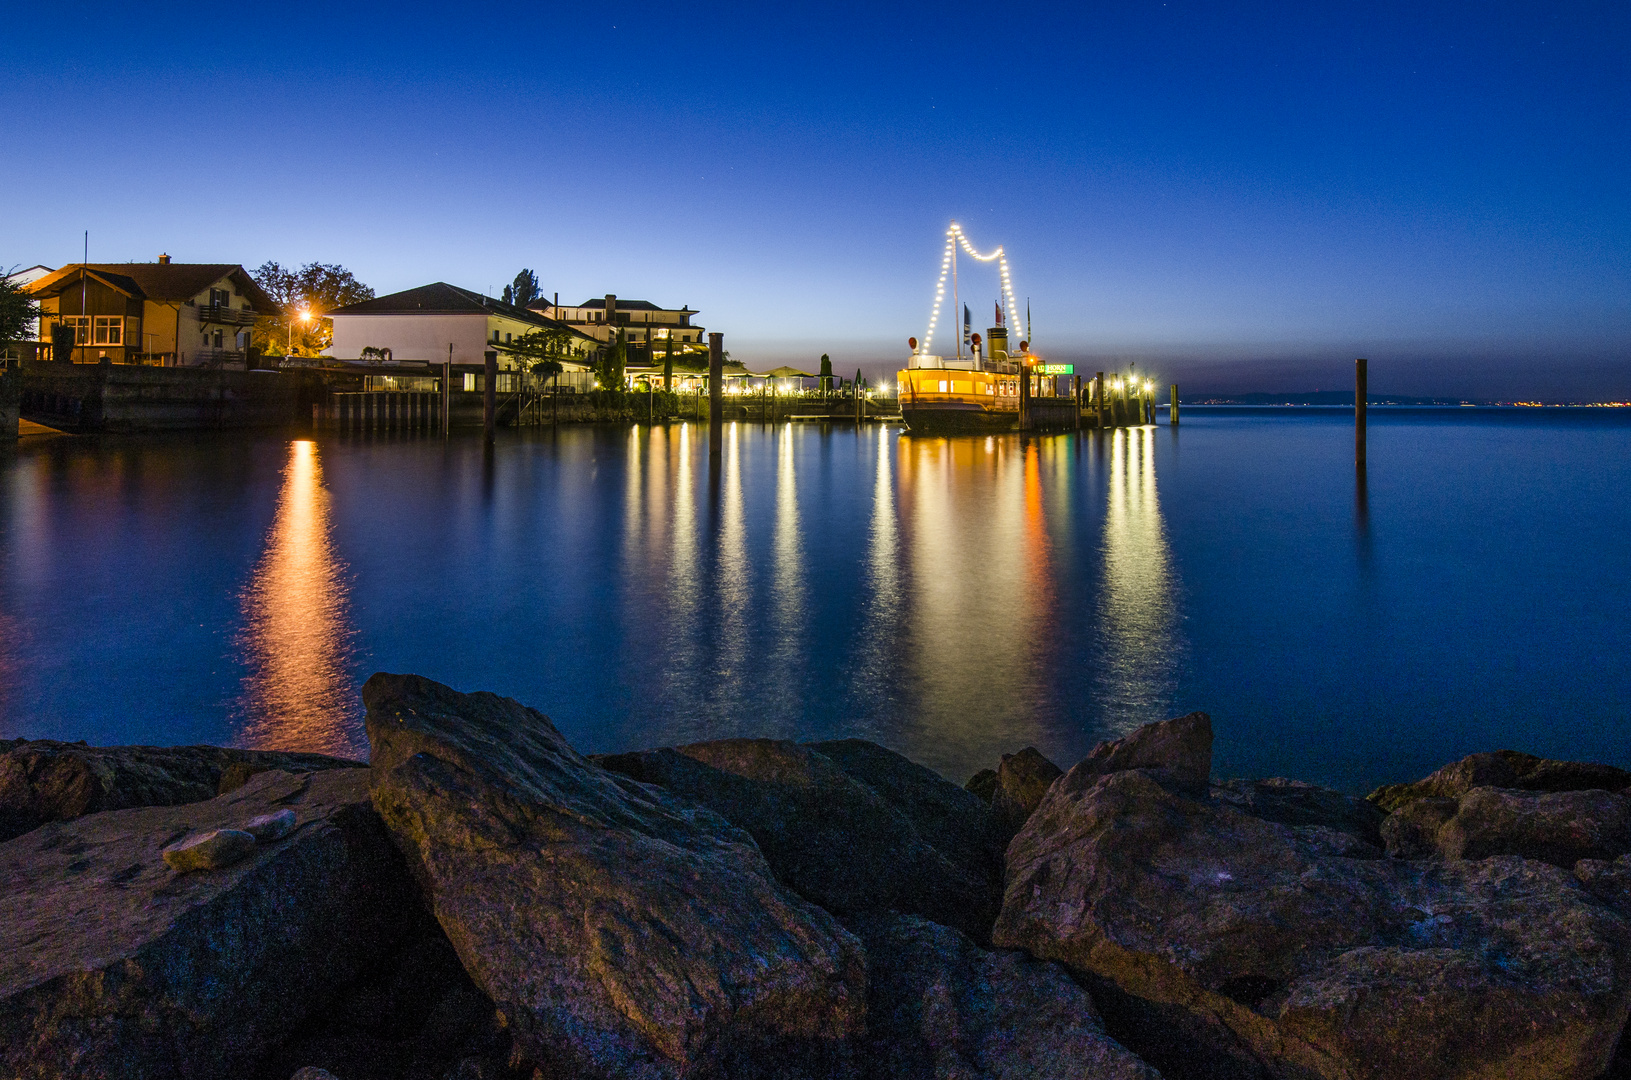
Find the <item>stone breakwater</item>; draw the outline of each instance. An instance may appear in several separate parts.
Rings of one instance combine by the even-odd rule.
[[[1213,780],[1210,720],[1197,712],[1101,745],[1066,772],[1027,747],[960,787],[874,743],[739,739],[597,757],[578,755],[540,712],[489,693],[464,694],[418,676],[377,674],[364,686],[371,763],[209,748],[100,748],[36,741],[0,745],[0,1077],[509,1080],[556,1078],[1176,1078],[1590,1078],[1622,1075],[1618,1051],[1631,997],[1631,775],[1607,766],[1544,760],[1512,752],[1480,754],[1362,800],[1291,780]]]

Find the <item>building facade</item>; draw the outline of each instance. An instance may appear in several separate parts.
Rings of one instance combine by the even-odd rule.
[[[597,357],[601,342],[577,327],[569,327],[536,311],[525,309],[464,289],[440,282],[341,307],[325,315],[334,321],[330,355],[337,360],[356,360],[372,349],[372,357],[387,349],[393,364],[440,364],[450,361],[457,367],[482,365],[486,350],[497,349],[501,369],[514,370],[517,360],[504,348],[529,332],[544,329],[566,330],[570,336],[562,362],[568,372],[587,372]]]
[[[644,300],[619,300],[615,294],[607,294],[604,298],[585,301],[577,305],[560,305],[544,300],[533,302],[531,310],[578,330],[606,344],[614,339],[618,329],[625,329],[625,340],[631,345],[654,346],[659,353],[665,340],[694,347],[706,344],[706,329],[690,320],[699,313],[685,306],[680,309],[664,309]]]
[[[250,329],[258,315],[276,314],[276,305],[239,264],[174,264],[166,254],[153,263],[71,264],[33,281],[27,289],[41,306],[39,341],[51,343],[56,326],[65,328],[74,336],[71,357],[75,363],[95,363],[105,359],[113,363],[170,366],[246,368]]]

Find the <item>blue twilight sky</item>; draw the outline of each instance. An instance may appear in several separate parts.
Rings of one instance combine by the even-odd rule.
[[[1039,352],[1103,365],[1131,359],[1200,383],[1267,389],[1331,388],[1355,355],[1369,355],[1386,388],[1408,392],[1631,397],[1631,4],[1195,3],[748,6],[419,4],[11,5],[4,15],[0,263],[57,265],[78,259],[82,229],[90,229],[93,260],[341,262],[382,293],[439,279],[495,293],[524,265],[566,300],[606,294],[693,306],[749,365],[830,352],[841,366],[890,367],[926,322],[947,221],[956,218],[980,247],[1007,246],[1021,303],[1029,297]],[[982,327],[997,293],[994,273],[971,271],[961,282]]]

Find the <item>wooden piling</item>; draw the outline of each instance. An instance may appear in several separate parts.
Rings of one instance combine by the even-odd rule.
[[[1354,407],[1355,427],[1355,462],[1357,467],[1364,467],[1366,463],[1366,435],[1368,386],[1367,359],[1361,358],[1356,360],[1355,375],[1355,403]]]
[[[709,338],[709,458],[719,458],[722,452],[722,408],[723,358],[722,333],[710,332]]]
[[[1083,381],[1081,375],[1074,375],[1074,396],[1075,430],[1080,431],[1082,426],[1082,405]]]
[[[1102,370],[1096,373],[1094,394],[1095,400],[1097,427],[1101,430],[1106,427],[1105,374]]]
[[[1180,409],[1179,400],[1179,392],[1177,384],[1171,384],[1170,389],[1170,397],[1169,422],[1170,426],[1178,426]]]
[[[498,354],[496,350],[485,350],[484,356],[484,441],[489,444],[494,443],[496,431],[496,398],[497,360]]]
[[[444,364],[442,383],[441,408],[441,424],[442,434],[445,438],[450,431],[451,369],[451,362],[453,347],[450,343],[449,348],[449,359]]]

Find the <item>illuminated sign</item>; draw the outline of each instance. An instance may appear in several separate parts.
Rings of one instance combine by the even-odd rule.
[[[1045,364],[1039,366],[1038,370],[1043,376],[1056,375],[1074,375],[1073,364]]]

